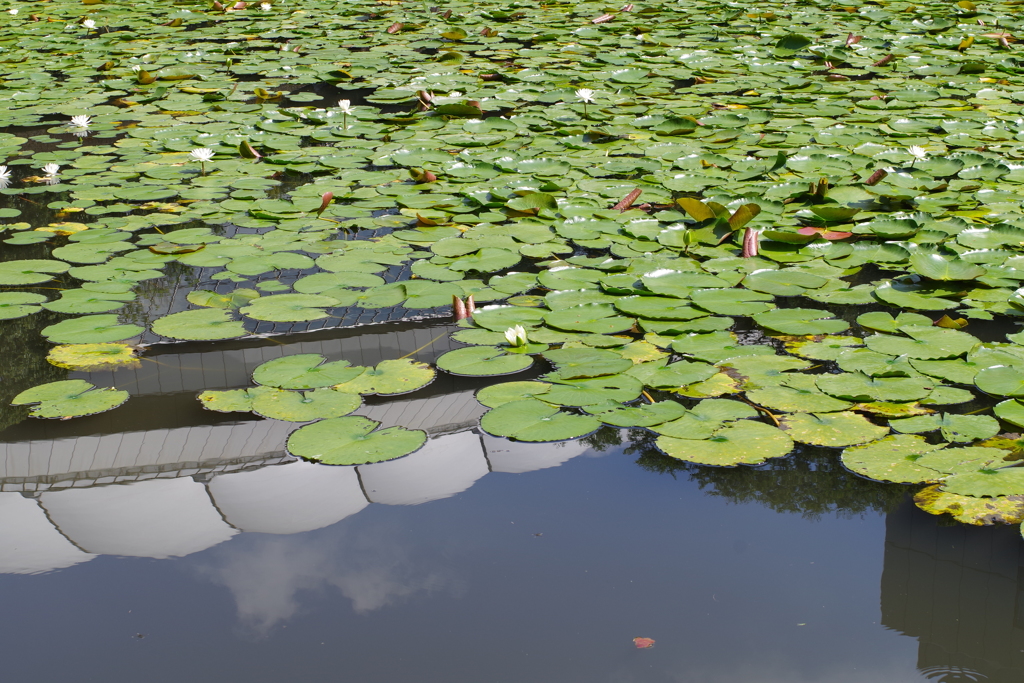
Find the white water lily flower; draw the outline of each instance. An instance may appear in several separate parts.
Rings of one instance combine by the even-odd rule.
[[[48,163],[42,167],[43,172],[48,176],[52,177],[57,175],[59,171],[60,167],[57,163]]]
[[[514,348],[520,348],[526,346],[528,342],[526,332],[522,325],[517,325],[507,329],[504,334],[507,341]]]
[[[345,99],[339,101],[337,106],[340,111],[344,114],[353,114],[354,110],[351,104],[350,100]]]
[[[576,97],[585,103],[590,103],[594,102],[594,96],[595,92],[591,89],[586,88],[582,88],[575,91]]]
[[[209,161],[214,157],[215,153],[211,148],[198,148],[193,150],[189,153],[193,160],[203,163]]]
[[[82,22],[82,26],[88,29],[92,29],[95,28],[96,24],[94,20],[90,19],[87,19]]]
[[[928,152],[922,147],[918,146],[912,146],[907,149],[907,152],[918,160],[923,160],[928,156]]]
[[[10,186],[12,175],[6,165],[0,165],[0,189],[5,189]]]
[[[138,73],[142,70],[142,66],[137,64],[131,66],[131,68],[134,73]]]
[[[264,11],[268,11],[272,9],[272,4],[268,2],[264,2],[260,4],[260,8]]]
[[[85,128],[91,126],[91,120],[90,116],[86,115],[77,115],[71,117],[71,125],[77,127]]]
[[[8,10],[8,13],[13,16],[17,15],[19,11],[17,8],[13,8]]]

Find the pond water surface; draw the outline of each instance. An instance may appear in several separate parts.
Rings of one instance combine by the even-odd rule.
[[[448,376],[401,400],[371,401],[359,411],[381,421],[425,430],[432,436],[425,449],[400,460],[355,468],[329,467],[297,461],[284,453],[284,440],[296,424],[202,411],[195,400],[197,389],[246,386],[252,366],[286,353],[315,352],[368,364],[410,352],[429,363],[449,346],[447,325],[395,324],[214,345],[170,345],[151,350],[141,368],[70,376],[130,389],[134,398],[118,411],[66,422],[30,420],[0,431],[0,628],[8,677],[26,681],[228,681],[661,682],[1019,681],[1024,658],[1024,574],[1017,529],[950,526],[912,506],[904,488],[860,480],[832,463],[836,458],[807,448],[761,468],[720,469],[685,465],[657,453],[643,432],[607,430],[579,442],[521,445],[479,433],[473,383]],[[634,637],[654,638],[654,648],[635,649]]]

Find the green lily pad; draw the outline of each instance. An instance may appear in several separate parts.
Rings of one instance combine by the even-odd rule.
[[[899,329],[908,337],[884,334],[867,337],[864,342],[870,350],[895,356],[905,355],[914,359],[935,359],[954,358],[965,354],[980,342],[976,337],[961,331],[936,327],[914,326],[905,326]]]
[[[427,364],[407,358],[382,361],[372,368],[368,368],[353,379],[337,384],[334,388],[340,391],[359,394],[398,395],[418,390],[433,381],[436,376],[435,370]]]
[[[842,462],[849,469],[864,476],[881,481],[904,483],[934,482],[943,478],[945,473],[917,464],[922,455],[942,448],[943,444],[929,444],[923,437],[900,434],[886,437],[874,442],[845,449],[842,454]]]
[[[319,354],[297,354],[273,359],[258,366],[253,373],[253,379],[257,384],[284,389],[301,390],[332,386],[348,382],[360,376],[367,368],[360,366],[352,366],[345,360],[327,362],[325,357]]]
[[[757,355],[776,355],[773,347],[765,345],[745,345],[739,344],[735,335],[727,332],[713,332],[705,334],[689,334],[678,337],[671,344],[672,349],[679,353],[692,356],[697,359],[713,363],[740,356]]]
[[[27,292],[0,292],[0,320],[14,319],[33,314],[41,310],[39,304],[47,301],[46,296]]]
[[[773,308],[772,301],[773,297],[769,294],[738,289],[697,289],[690,294],[691,301],[696,305],[712,313],[730,316],[750,316],[768,311]]]
[[[86,416],[108,411],[121,405],[130,398],[128,392],[111,388],[98,389],[92,384],[80,379],[53,382],[36,386],[20,393],[11,401],[12,405],[31,405],[29,416],[40,418],[66,418]]]
[[[67,272],[70,268],[70,264],[61,261],[42,259],[27,259],[0,262],[0,285],[26,285],[42,283],[53,279],[58,274]]]
[[[787,341],[785,345],[788,352],[801,357],[829,361],[836,360],[843,351],[849,348],[861,346],[863,342],[859,337],[841,336],[829,336],[824,337],[814,336],[801,340]]]
[[[361,399],[359,395],[335,390],[330,388],[321,388],[310,391],[303,392],[274,389],[260,392],[253,398],[251,410],[257,414],[268,418],[296,422],[304,422],[327,418],[341,417],[350,413],[360,407]]]
[[[410,430],[400,427],[377,429],[380,423],[361,416],[348,416],[323,420],[301,427],[290,435],[287,442],[288,451],[292,454],[307,459],[330,465],[361,465],[397,459],[419,450],[427,440],[426,433],[420,430]]]
[[[254,319],[273,322],[297,322],[317,320],[328,317],[329,313],[323,309],[337,307],[340,303],[337,299],[328,296],[311,294],[276,294],[255,299],[248,305],[240,309],[241,314]]]
[[[819,375],[816,381],[817,387],[829,395],[846,400],[859,401],[912,401],[926,397],[937,384],[930,378],[904,377],[872,377],[861,372],[830,375]]]
[[[782,457],[791,452],[794,445],[792,439],[783,431],[775,427],[758,422],[746,420],[719,428],[710,438],[702,440],[683,439],[666,436],[659,436],[656,442],[657,447],[671,457],[690,462],[719,466],[735,466],[741,464],[757,464],[772,458]]]
[[[1009,366],[1001,365],[981,369],[975,377],[975,384],[982,391],[990,395],[1013,397],[1024,397],[1024,370]]]
[[[940,415],[926,415],[896,420],[890,420],[889,425],[894,431],[902,433],[923,433],[940,430],[944,440],[954,442],[968,442],[976,440],[990,438],[999,432],[999,426],[998,421],[991,417],[982,415],[960,415],[944,413]]]
[[[633,367],[633,361],[625,358],[615,352],[598,349],[582,348],[567,348],[559,350],[549,351],[543,354],[546,359],[555,365],[555,372],[552,376],[560,379],[573,379],[617,374]]]
[[[996,416],[1001,419],[1014,425],[1024,427],[1024,404],[1015,399],[1010,399],[997,404],[993,409]]]
[[[780,420],[781,426],[793,440],[813,445],[831,447],[843,447],[873,441],[886,435],[890,429],[872,423],[863,416],[853,412],[835,412],[833,413],[803,413],[784,416]]]
[[[439,357],[436,362],[437,366],[441,369],[452,374],[467,376],[488,376],[512,374],[529,368],[533,363],[533,358],[525,354],[516,354],[508,353],[506,349],[489,346],[481,346],[458,349],[447,352]]]
[[[976,497],[995,497],[1012,495],[1016,496],[1024,495],[1024,469],[1017,467],[1005,469],[978,471],[954,475],[945,480],[942,485],[942,489],[947,492],[960,495]]]
[[[585,379],[553,381],[550,390],[543,395],[543,400],[550,403],[567,406],[584,406],[609,401],[624,403],[634,400],[640,396],[643,385],[639,380],[624,374]]]
[[[727,399],[707,399],[700,402],[685,414],[677,419],[651,427],[652,431],[665,436],[680,439],[708,439],[726,423],[755,417],[759,414],[755,409],[741,402]]]
[[[711,365],[699,362],[679,361],[669,364],[663,364],[659,362],[640,363],[626,370],[626,374],[634,377],[649,387],[663,389],[678,388],[691,384],[709,379],[717,373],[717,369]]]
[[[571,331],[588,332],[598,334],[613,334],[626,331],[632,328],[635,319],[615,315],[616,310],[613,306],[606,304],[588,304],[558,310],[547,313],[543,318],[548,325],[559,329]]]
[[[164,316],[155,320],[152,325],[153,332],[162,336],[176,339],[200,341],[230,339],[245,336],[247,332],[241,322],[233,319],[228,310],[206,309],[185,311]]]
[[[764,387],[747,392],[748,399],[770,410],[782,412],[808,412],[821,413],[848,410],[854,404],[822,393],[814,385],[814,377],[801,375],[785,384]]]
[[[900,313],[895,317],[883,311],[874,311],[857,316],[856,322],[865,328],[881,332],[894,334],[899,332],[900,328],[907,326],[928,326],[932,324],[932,320],[926,316],[907,312]]]
[[[846,321],[834,318],[830,312],[822,309],[788,308],[784,309],[776,309],[753,315],[754,320],[761,325],[784,334],[801,335],[834,334],[845,331],[850,326]]]
[[[476,397],[479,402],[487,407],[492,408],[514,401],[537,396],[541,396],[549,390],[550,384],[544,382],[526,381],[517,381],[495,384],[477,391]]]
[[[653,403],[634,406],[625,406],[611,402],[589,405],[583,408],[606,424],[622,427],[649,427],[677,419],[687,412],[686,408],[679,403],[672,401],[661,401]]]
[[[90,315],[69,319],[41,329],[41,334],[53,343],[64,344],[97,343],[117,342],[137,336],[144,332],[144,328],[130,324],[120,324],[117,315]]]
[[[489,434],[515,439],[520,441],[539,442],[557,441],[578,438],[594,431],[602,424],[596,417],[569,414],[540,400],[532,398],[505,403],[490,410],[481,417],[481,428]]]
[[[503,332],[516,325],[522,325],[526,327],[536,326],[542,322],[546,311],[542,309],[528,308],[519,306],[499,305],[497,306],[487,306],[476,310],[473,315],[473,322],[477,325],[493,331]]]
[[[205,409],[217,412],[251,412],[253,399],[259,392],[252,389],[220,390],[208,390],[199,394],[198,399]]]

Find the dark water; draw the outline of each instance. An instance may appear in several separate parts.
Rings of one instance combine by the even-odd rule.
[[[411,352],[428,361],[448,348],[444,326],[398,325],[221,345],[175,345],[151,351],[141,368],[78,377],[128,388],[134,396],[124,407],[103,415],[64,422],[25,420],[0,432],[0,627],[6,681],[319,681],[478,683],[708,682],[1021,681],[1024,668],[1024,613],[1021,544],[1017,529],[951,526],[914,508],[902,489],[859,480],[835,466],[835,453],[805,450],[764,468],[718,469],[686,466],[652,452],[643,433],[602,432],[584,443],[524,445],[482,435],[472,427],[482,409],[472,398],[475,385],[446,378],[400,400],[371,402],[360,411],[381,421],[426,429],[432,438],[424,450],[399,461],[356,468],[331,468],[293,461],[282,449],[291,424],[199,410],[196,389],[246,386],[249,367],[284,353],[317,352],[365,364]],[[634,649],[633,637],[655,638],[652,649]]]

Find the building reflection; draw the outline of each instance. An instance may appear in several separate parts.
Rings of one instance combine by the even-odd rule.
[[[990,681],[994,683],[1019,683],[1024,677],[1024,546],[1017,526],[977,527],[955,524],[920,511],[909,500],[887,516],[884,567],[881,583],[882,624],[919,640],[918,668],[927,678],[937,681]]]

